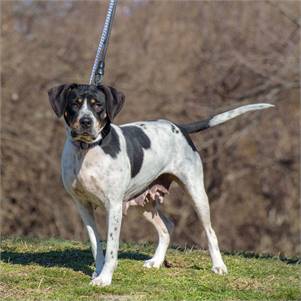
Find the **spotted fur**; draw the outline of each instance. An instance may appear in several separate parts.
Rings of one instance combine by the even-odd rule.
[[[178,125],[166,120],[136,122],[119,126],[112,123],[113,119],[120,110],[124,100],[122,94],[113,88],[104,86],[100,87],[73,84],[56,87],[49,91],[50,101],[53,108],[58,117],[64,115],[67,131],[67,136],[62,157],[61,168],[63,183],[66,190],[72,197],[77,207],[88,232],[92,247],[92,251],[96,264],[96,269],[92,276],[92,284],[103,286],[111,284],[113,272],[117,265],[120,229],[123,216],[130,206],[138,206],[144,218],[156,228],[159,238],[158,246],[154,255],[150,260],[145,261],[144,266],[148,268],[159,268],[163,263],[173,229],[173,223],[164,215],[159,206],[173,181],[184,187],[191,197],[195,206],[197,213],[203,224],[208,241],[210,253],[213,265],[212,270],[218,274],[226,274],[227,270],[220,253],[216,236],[211,226],[209,205],[203,179],[203,169],[201,159],[194,144],[189,136],[190,133],[214,126],[248,111],[268,107],[264,105],[255,105],[242,107],[228,112],[217,115],[205,121],[182,125]],[[107,245],[105,258],[100,243],[100,238],[93,215],[94,208],[103,205],[108,215]],[[103,109],[95,110],[95,104]],[[88,122],[83,118],[90,118]]]

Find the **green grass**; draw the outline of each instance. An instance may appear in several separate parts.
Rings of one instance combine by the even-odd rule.
[[[154,253],[154,247],[150,245],[121,244],[119,255],[119,263],[113,277],[112,286],[102,288],[89,286],[90,279],[94,266],[89,244],[80,242],[52,239],[48,240],[28,239],[3,239],[1,243],[1,261],[0,300],[7,300],[23,299],[30,300],[139,300],[301,300],[300,281],[300,259],[276,258],[268,256],[259,256],[250,253],[232,254],[225,254],[224,259],[230,273],[226,276],[215,275],[210,270],[211,264],[208,252],[197,250],[189,250],[169,249],[167,259],[171,266],[170,268],[164,267],[158,270],[142,268],[143,260],[147,259]]]

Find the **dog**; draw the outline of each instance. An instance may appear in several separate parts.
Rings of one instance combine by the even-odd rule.
[[[112,87],[104,85],[65,84],[54,87],[48,91],[50,103],[57,117],[64,117],[67,133],[61,163],[62,178],[65,189],[72,197],[88,232],[96,267],[95,271],[92,276],[92,285],[106,286],[111,284],[113,273],[117,265],[120,231],[122,219],[130,206],[138,206],[143,216],[156,228],[159,238],[158,246],[153,257],[143,263],[146,268],[158,268],[163,264],[174,225],[160,210],[160,206],[173,181],[177,182],[191,196],[195,208],[204,228],[208,240],[209,250],[213,266],[212,272],[223,275],[227,273],[227,268],[223,261],[219,248],[216,235],[211,225],[208,199],[205,189],[202,162],[198,152],[189,135],[217,125],[249,111],[265,109],[274,105],[263,103],[247,105],[216,115],[205,120],[187,124],[177,124],[167,120],[145,121],[131,123],[119,126],[113,123],[114,118],[122,109],[125,98],[123,94]],[[107,244],[105,257],[103,252],[93,213],[94,209],[102,204],[105,208],[107,213]]]

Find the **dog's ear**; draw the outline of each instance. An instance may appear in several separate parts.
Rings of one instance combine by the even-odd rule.
[[[48,92],[49,100],[52,108],[58,117],[61,117],[63,114],[67,104],[67,92],[69,91],[77,85],[75,84],[64,84],[51,88]]]
[[[98,87],[105,93],[106,99],[106,109],[107,115],[109,118],[111,122],[115,117],[121,110],[123,106],[125,99],[125,97],[123,93],[118,91],[114,88],[109,86],[102,85]]]

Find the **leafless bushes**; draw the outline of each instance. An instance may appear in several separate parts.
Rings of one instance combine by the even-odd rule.
[[[207,189],[211,203],[213,223],[219,237],[222,250],[249,249],[260,251],[294,253],[299,252],[299,168],[299,105],[300,9],[297,1],[258,2],[184,1],[173,2],[125,1],[120,3],[112,33],[106,68],[106,81],[124,91],[126,95],[126,106],[118,118],[119,123],[141,119],[165,118],[179,122],[196,120],[239,104],[268,100],[276,104],[275,110],[250,114],[217,128],[192,136],[204,160]],[[59,159],[63,144],[64,132],[62,122],[56,120],[49,107],[46,92],[47,88],[62,82],[87,82],[93,61],[103,17],[99,2],[44,2],[7,2],[2,3],[2,145],[2,234],[46,236],[59,236],[75,239],[84,238],[85,231],[70,199],[64,191],[60,180]],[[180,244],[205,244],[200,234],[200,227],[188,197],[176,187],[164,205],[177,224],[173,242]],[[154,240],[154,232],[149,235],[149,226],[137,216],[135,210],[130,210],[123,227],[122,240]],[[105,215],[103,209],[99,209],[98,215],[101,231],[105,235]]]

